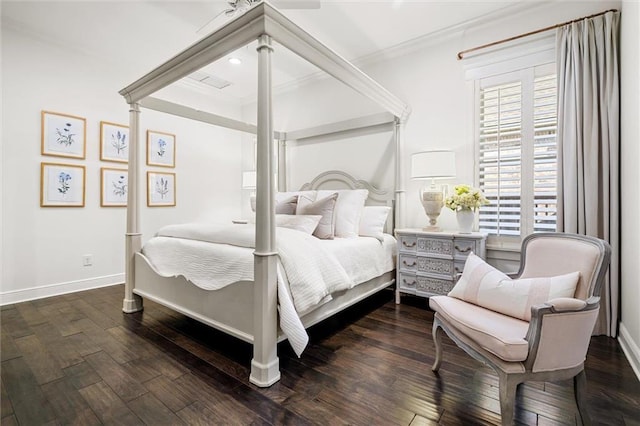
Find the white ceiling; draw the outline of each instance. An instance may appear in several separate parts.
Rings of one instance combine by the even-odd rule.
[[[229,20],[222,12],[229,7],[225,1],[157,1],[129,0],[107,1],[12,1],[3,0],[1,6],[3,24],[10,24],[60,44],[83,50],[126,68],[130,73],[130,81],[123,82],[123,86],[138,78],[204,36],[202,28],[213,30]],[[464,1],[394,0],[343,1],[321,0],[318,9],[281,9],[284,14],[312,35],[349,60],[356,60],[416,38],[458,25],[511,6],[520,1]],[[243,59],[243,65],[233,65],[223,59],[207,67],[206,71],[234,84],[221,90],[228,96],[242,100],[254,93],[257,79],[255,73],[255,48],[248,46],[235,53]],[[317,71],[314,67],[281,48],[275,50],[273,83],[277,86],[285,85]],[[291,6],[293,2],[302,0],[287,0],[286,5]]]

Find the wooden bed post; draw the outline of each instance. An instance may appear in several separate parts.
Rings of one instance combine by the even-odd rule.
[[[405,221],[405,192],[404,179],[404,149],[401,129],[402,121],[400,118],[396,117],[394,125],[394,138],[396,147],[395,184],[395,210],[394,214],[395,220],[395,227],[400,228],[404,227]]]
[[[396,151],[395,178],[395,206],[394,217],[395,221],[394,228],[400,228],[404,227],[405,221],[404,215],[405,209],[405,194],[403,170],[404,170],[404,163],[403,159],[404,153],[401,131],[401,119],[396,116],[394,126],[394,138]],[[396,286],[395,301],[396,305],[400,303],[400,293]]]
[[[128,183],[127,206],[127,221],[125,239],[125,294],[123,302],[123,311],[126,313],[131,313],[139,311],[143,309],[143,302],[140,296],[133,294],[133,290],[135,287],[134,264],[134,260],[135,253],[140,251],[141,247],[141,234],[139,231],[139,218],[140,220],[138,189],[139,176],[138,167],[138,161],[139,121],[140,109],[138,103],[130,103],[130,110],[129,154],[128,163]]]
[[[258,74],[257,159],[256,170],[257,174],[256,213],[256,240],[254,256],[254,325],[253,358],[251,362],[250,382],[261,387],[267,387],[280,380],[279,361],[277,354],[277,256],[274,201],[275,197],[273,126],[271,90],[271,54],[273,50],[270,36],[260,35],[258,49]]]

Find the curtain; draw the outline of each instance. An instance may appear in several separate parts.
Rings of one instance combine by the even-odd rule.
[[[600,16],[559,27],[556,36],[556,45],[558,80],[558,158],[559,175],[558,194],[558,231],[595,236],[609,242],[612,250],[611,262],[606,282],[601,294],[600,313],[593,333],[616,337],[619,317],[620,269],[620,184],[619,155],[620,151],[619,78],[619,12],[608,12]]]

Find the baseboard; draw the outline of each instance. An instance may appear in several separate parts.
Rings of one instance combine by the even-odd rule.
[[[631,337],[624,324],[620,323],[618,340],[622,348],[625,355],[636,375],[639,381],[640,379],[640,349],[635,341]]]
[[[102,287],[124,283],[124,273],[98,277],[82,280],[74,281],[24,289],[4,292],[0,292],[0,306],[10,304],[65,294]]]

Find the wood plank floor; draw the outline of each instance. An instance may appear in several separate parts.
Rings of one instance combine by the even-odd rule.
[[[310,329],[311,344],[300,359],[295,356],[286,342],[279,346],[282,381],[265,390],[248,383],[251,346],[146,300],[144,312],[128,315],[121,313],[123,286],[116,286],[6,306],[1,310],[1,425],[95,424],[290,425],[320,424],[325,425],[491,425],[500,423],[497,380],[493,372],[468,356],[445,338],[445,359],[438,376],[430,372],[434,350],[430,333],[433,315],[423,299],[405,298],[402,305],[394,305],[392,291],[385,291]],[[595,425],[640,425],[640,385],[615,338],[593,337],[586,363],[589,411]],[[527,425],[574,425],[576,410],[571,382],[527,384],[519,388],[516,404],[516,423]]]

